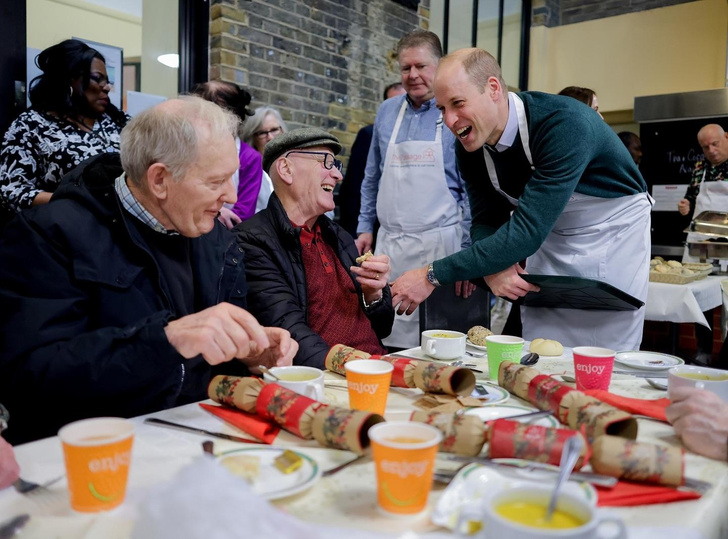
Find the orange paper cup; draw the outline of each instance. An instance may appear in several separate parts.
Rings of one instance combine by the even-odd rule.
[[[134,431],[134,425],[126,419],[105,417],[88,419],[71,423],[61,428],[58,434],[63,446],[71,505],[72,509],[81,512],[98,512],[113,509],[121,504],[125,497]]]
[[[364,359],[360,360],[348,361],[345,366],[350,408],[357,410],[361,410],[384,415],[393,369],[393,365],[385,361]]]
[[[413,515],[421,512],[425,509],[432,482],[435,458],[443,435],[438,429],[425,423],[401,421],[378,423],[368,430],[372,447],[377,479],[377,498],[380,509],[389,514],[398,515]]]

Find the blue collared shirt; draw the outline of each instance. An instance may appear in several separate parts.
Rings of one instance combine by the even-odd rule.
[[[407,94],[386,100],[380,105],[375,121],[372,139],[361,189],[361,207],[357,233],[373,232],[376,215],[377,196],[388,144],[392,134],[402,102]],[[455,152],[456,139],[450,130],[443,124],[442,137],[444,167],[447,185],[463,215],[462,226],[463,230],[462,247],[466,249],[470,244],[469,232],[471,219],[469,203],[463,180],[456,165]],[[395,143],[412,140],[436,140],[436,124],[440,114],[434,98],[421,105],[416,111],[409,100]],[[396,203],[407,203],[404,201],[392,201]]]
[[[125,210],[133,216],[156,232],[171,235],[179,235],[178,231],[168,230],[138,202],[129,188],[126,182],[126,174],[124,173],[116,179],[114,186],[117,194]]]
[[[496,143],[495,148],[499,153],[511,147],[515,140],[518,130],[518,121],[514,103],[514,98],[512,93],[508,93],[508,101],[509,105],[507,122],[503,132],[498,142]]]

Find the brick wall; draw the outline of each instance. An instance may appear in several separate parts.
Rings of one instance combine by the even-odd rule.
[[[549,27],[564,25],[592,20],[635,12],[649,10],[688,2],[696,0],[533,0],[532,7],[532,26],[543,25]]]
[[[212,0],[210,32],[210,78],[234,82],[248,89],[254,97],[253,106],[270,105],[278,108],[290,127],[316,126],[328,130],[337,136],[348,151],[360,127],[373,122],[385,86],[400,79],[394,54],[395,43],[405,34],[419,27],[428,28],[430,0],[421,0],[415,9],[390,0]]]

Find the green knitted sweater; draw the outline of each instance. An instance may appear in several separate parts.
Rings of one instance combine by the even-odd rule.
[[[524,92],[519,94],[525,106],[534,170],[528,165],[519,136],[511,149],[492,153],[501,189],[519,201],[515,208],[491,184],[481,149],[468,154],[458,142],[456,152],[458,165],[467,187],[472,213],[471,237],[473,243],[471,247],[434,262],[434,275],[443,284],[490,275],[503,270],[535,253],[548,235],[574,192],[601,198],[618,198],[648,191],[645,182],[627,150],[611,128],[589,107],[572,98],[536,92]]]

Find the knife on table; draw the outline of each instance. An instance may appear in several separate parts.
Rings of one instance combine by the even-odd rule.
[[[231,435],[219,432],[215,432],[193,427],[171,422],[157,418],[145,418],[144,423],[162,427],[186,431],[225,439],[231,441],[244,443],[267,444],[263,441]]]
[[[665,379],[669,376],[664,373],[656,373],[640,371],[634,371],[614,370],[613,374],[627,375],[631,375],[635,377],[644,378],[648,378]]]

